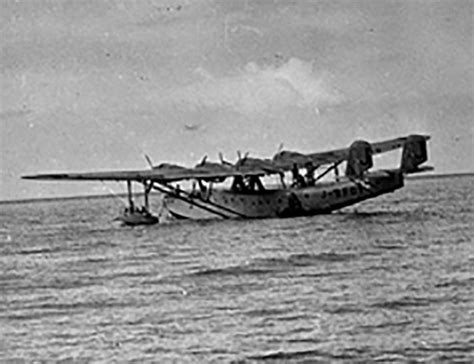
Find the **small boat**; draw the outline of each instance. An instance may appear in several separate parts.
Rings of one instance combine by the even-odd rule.
[[[122,215],[116,218],[116,220],[121,221],[125,225],[131,226],[144,225],[152,225],[159,222],[159,218],[153,215],[145,209],[139,210],[132,210],[126,209]]]
[[[129,226],[147,225],[151,225],[155,224],[159,222],[159,218],[153,215],[149,212],[149,208],[148,195],[151,189],[152,184],[148,185],[144,182],[144,205],[140,208],[135,207],[132,196],[131,182],[129,180],[127,183],[129,207],[125,208],[121,216],[118,217],[114,220],[122,222],[122,224]]]

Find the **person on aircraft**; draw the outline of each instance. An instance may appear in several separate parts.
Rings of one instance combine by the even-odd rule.
[[[306,185],[309,186],[314,186],[315,182],[314,174],[315,170],[313,163],[310,161],[308,162],[307,162],[305,166],[306,170]]]
[[[261,191],[265,191],[265,189],[259,177],[257,176],[250,176],[249,179],[248,187],[249,191],[257,191],[255,190]]]
[[[242,176],[235,176],[232,184],[231,189],[232,191],[241,192],[245,191],[246,189],[246,185],[245,187],[244,181]]]
[[[189,195],[191,198],[195,197],[199,197],[200,194],[198,190],[197,191],[196,183],[195,179],[192,183],[192,189]]]
[[[285,176],[283,172],[281,172],[279,173],[280,181],[281,185],[283,189],[286,189]]]
[[[254,177],[256,178],[256,183],[258,190],[262,192],[265,191],[265,188],[260,178],[260,177],[256,176],[258,177]]]
[[[292,172],[292,176],[293,180],[292,185],[294,187],[305,187],[306,184],[304,178],[299,174],[299,170],[297,165],[295,162],[293,165]]]

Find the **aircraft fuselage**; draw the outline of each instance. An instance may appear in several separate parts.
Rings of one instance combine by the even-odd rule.
[[[339,181],[322,183],[307,187],[273,189],[242,192],[228,189],[215,189],[204,195],[198,195],[184,198],[175,194],[169,194],[165,199],[166,206],[171,215],[177,218],[190,219],[227,218],[257,218],[305,216],[326,213],[390,192],[403,187],[403,173],[398,170],[383,170],[368,173],[359,181],[343,177]]]

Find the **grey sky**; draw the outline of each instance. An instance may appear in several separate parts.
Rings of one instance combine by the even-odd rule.
[[[473,171],[473,1],[153,1],[30,1],[2,1],[1,52],[1,199],[105,192],[101,183],[37,183],[19,180],[19,175],[36,172],[122,169],[146,167],[141,153],[146,152],[157,162],[166,160],[192,165],[206,153],[214,160],[220,150],[230,159],[235,159],[235,150],[249,151],[256,156],[271,156],[282,141],[287,148],[314,151],[347,145],[356,138],[376,140],[417,132],[432,134],[430,160],[439,173]],[[396,157],[387,157],[386,161],[397,164]]]

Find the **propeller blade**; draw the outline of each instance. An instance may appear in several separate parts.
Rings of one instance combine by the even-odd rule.
[[[284,148],[284,144],[285,143],[281,142],[277,150],[277,153],[276,154],[280,153],[283,149]]]
[[[144,154],[145,160],[146,158],[147,163],[152,170],[153,168],[153,164],[151,158],[146,154]]]
[[[237,163],[241,165],[245,163],[249,155],[249,152],[246,152],[242,158],[242,155],[240,150],[238,150],[237,153],[238,158],[238,162]]]
[[[219,152],[218,154],[221,164],[226,165],[230,165],[228,166],[232,165],[231,163],[225,160],[222,152]]]

